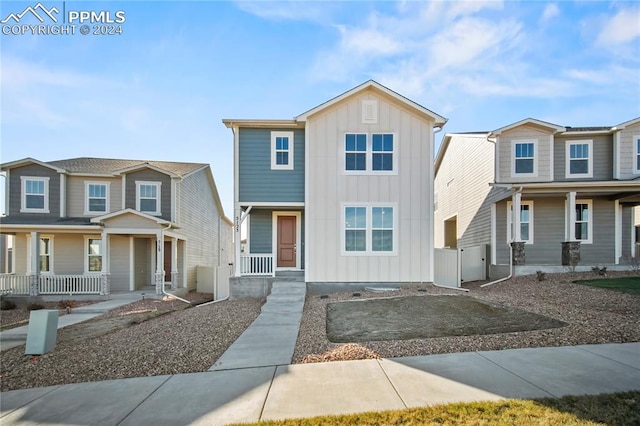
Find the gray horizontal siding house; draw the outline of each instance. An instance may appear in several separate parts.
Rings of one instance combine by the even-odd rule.
[[[301,271],[307,283],[356,284],[386,282],[433,282],[432,188],[433,182],[433,131],[445,125],[446,119],[374,81],[368,81],[292,119],[282,120],[224,119],[223,123],[234,132],[236,266],[236,276],[271,276],[280,271]],[[241,251],[241,230],[246,226],[246,247]]]
[[[638,255],[635,210],[640,204],[640,117],[615,126],[574,128],[561,126],[534,119],[526,119],[493,131],[445,135],[435,161],[435,247],[467,247],[479,244],[487,244],[491,276],[500,275],[513,260],[516,273],[530,273],[538,270],[561,271],[567,267],[590,268],[595,265],[614,267],[625,264]]]
[[[232,222],[225,217],[209,164],[93,158],[77,158],[48,162],[27,158],[0,165],[6,176],[6,216],[0,219],[0,234],[10,237],[12,243],[10,273],[0,276],[0,287],[15,294],[58,294],[81,293],[105,294],[139,290],[151,285],[159,292],[169,283],[174,291],[183,292],[196,289],[197,267],[215,267],[232,262]]]

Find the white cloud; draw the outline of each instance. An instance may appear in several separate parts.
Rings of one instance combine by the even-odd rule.
[[[630,8],[621,9],[612,17],[605,22],[596,39],[596,45],[601,46],[607,46],[623,44],[631,42],[640,36],[640,8],[636,7],[628,7]]]
[[[560,15],[560,10],[559,6],[555,3],[550,3],[548,4],[547,4],[542,15],[541,20],[543,23],[548,22],[557,17]]]
[[[332,4],[328,2],[304,2],[288,0],[289,1],[244,1],[240,0],[235,2],[236,6],[243,11],[265,19],[280,20],[305,20],[322,22],[331,12]]]
[[[358,29],[350,30],[343,26],[340,26],[341,38],[341,47],[344,51],[359,55],[389,55],[397,53],[402,50],[402,46],[390,36],[381,32],[371,29]]]

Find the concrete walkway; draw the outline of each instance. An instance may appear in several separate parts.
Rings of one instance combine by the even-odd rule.
[[[273,281],[271,292],[267,298],[266,303],[262,306],[260,315],[255,320],[223,354],[210,369],[210,371],[273,366],[290,364],[295,347],[306,294],[306,284],[302,281]]]
[[[4,425],[48,424],[153,425],[222,425],[230,423],[397,409],[445,403],[514,398],[560,397],[567,395],[607,393],[640,389],[640,343],[630,343],[548,348],[536,348],[435,355],[403,358],[273,366],[94,382],[12,391],[0,394],[0,424]]]
[[[134,293],[123,293],[121,294],[110,295],[111,299],[93,304],[72,308],[71,313],[59,317],[57,329],[59,329],[85,321],[96,317],[108,311],[142,299],[142,295]],[[28,325],[21,326],[0,332],[0,350],[2,351],[25,344],[27,339]]]

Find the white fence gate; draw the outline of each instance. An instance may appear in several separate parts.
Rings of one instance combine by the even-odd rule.
[[[485,245],[476,246],[457,249],[434,249],[434,282],[438,285],[459,288],[463,282],[468,282],[486,279],[486,263],[485,259],[486,247]]]
[[[217,267],[216,273],[216,290],[214,293],[214,299],[217,300],[228,298],[230,294],[230,288],[229,279],[233,273],[233,269],[231,265]]]

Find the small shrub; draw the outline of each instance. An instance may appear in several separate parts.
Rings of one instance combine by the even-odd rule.
[[[0,310],[12,310],[16,308],[16,303],[10,300],[4,299],[4,298],[0,300]]]
[[[636,274],[640,273],[640,255],[635,255],[637,256],[631,257],[632,256],[626,257],[624,259],[628,264],[630,272],[631,271],[635,273]]]
[[[536,271],[537,279],[538,281],[542,281],[546,280],[546,273],[542,271]]]
[[[36,310],[41,310],[45,308],[44,305],[43,305],[39,303],[29,303],[27,306],[27,310],[31,311]]]
[[[605,266],[601,268],[597,266],[593,266],[592,268],[592,272],[593,272],[599,276],[606,276],[607,267]]]

